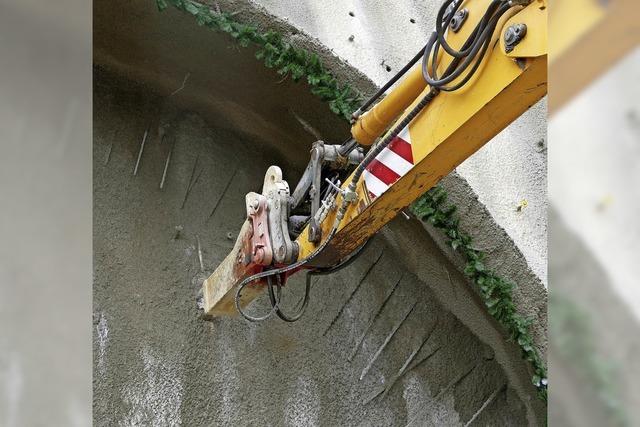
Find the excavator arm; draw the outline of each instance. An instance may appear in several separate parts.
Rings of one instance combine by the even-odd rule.
[[[318,141],[313,144],[310,163],[293,193],[276,165],[268,169],[261,193],[246,194],[247,217],[232,251],[203,285],[203,306],[205,317],[232,315],[239,311],[249,320],[262,320],[275,312],[285,320],[294,321],[301,315],[286,316],[278,305],[282,285],[290,275],[301,270],[314,274],[328,273],[349,261],[378,230],[544,96],[547,90],[547,0],[446,0],[438,15],[436,27],[425,46],[407,66],[360,109],[354,113],[350,139],[339,146]],[[251,317],[243,309],[266,289],[274,309],[262,317]],[[386,90],[388,95],[374,104]]]

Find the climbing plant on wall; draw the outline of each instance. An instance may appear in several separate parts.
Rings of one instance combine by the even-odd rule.
[[[472,237],[459,229],[459,218],[456,214],[456,206],[447,203],[447,193],[442,187],[436,186],[422,196],[412,204],[411,211],[420,219],[429,223],[444,233],[451,248],[462,254],[466,263],[464,272],[477,287],[488,311],[508,332],[511,338],[519,345],[524,359],[531,363],[534,374],[532,380],[533,384],[537,387],[539,396],[546,401],[547,395],[547,377],[545,364],[536,349],[530,331],[531,319],[526,318],[517,312],[512,296],[514,285],[498,275],[486,266],[484,252],[474,247]]]
[[[255,26],[237,22],[232,14],[215,11],[209,6],[190,0],[155,0],[160,11],[164,10],[170,5],[194,16],[198,24],[228,34],[243,47],[253,46],[257,47],[256,57],[264,62],[265,66],[276,69],[279,74],[290,77],[297,82],[304,78],[311,88],[312,93],[328,103],[330,110],[348,120],[362,102],[362,96],[347,84],[340,84],[336,78],[326,70],[317,54],[294,46],[283,38],[280,33],[273,31],[262,32]],[[539,397],[546,402],[547,398],[547,376],[544,362],[535,348],[530,331],[531,320],[517,313],[512,297],[513,284],[502,278],[486,267],[485,254],[473,246],[471,236],[460,230],[455,206],[446,204],[447,194],[443,188],[436,186],[418,199],[412,206],[411,210],[420,219],[428,222],[445,234],[452,249],[461,253],[466,262],[464,272],[477,287],[489,313],[506,329],[510,336],[520,347],[523,358],[531,363],[533,374],[532,382],[537,389]]]

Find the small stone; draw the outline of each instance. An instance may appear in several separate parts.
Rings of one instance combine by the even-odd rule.
[[[415,24],[416,22],[417,21],[413,18],[410,18],[410,23]]]
[[[352,11],[350,11],[349,14],[349,16],[354,17],[355,17],[355,13]]]
[[[233,240],[234,238],[234,237],[232,232],[228,232],[226,235],[227,239],[229,240]]]
[[[518,212],[522,212],[528,205],[528,201],[525,199],[522,199],[516,208],[517,213]]]
[[[351,42],[353,42],[355,38],[355,37],[353,34],[349,36],[348,40]]]

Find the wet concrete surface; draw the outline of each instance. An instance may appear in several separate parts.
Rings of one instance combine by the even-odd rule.
[[[217,319],[212,322],[201,321],[195,302],[201,282],[229,252],[243,219],[245,193],[258,188],[269,164],[287,164],[275,146],[252,143],[251,139],[216,127],[195,112],[175,105],[167,96],[97,66],[94,77],[94,417],[95,425],[459,425],[471,421],[479,425],[526,425],[526,407],[510,385],[493,352],[442,305],[425,281],[406,269],[396,247],[380,234],[353,265],[334,275],[314,279],[308,311],[300,322],[289,325],[274,319],[261,324],[249,324],[238,318]],[[436,270],[450,264],[425,233],[424,268]],[[285,288],[285,300],[292,305],[300,299],[303,286],[302,277],[294,277]],[[285,177],[297,177],[304,163],[284,166]],[[133,175],[143,135],[148,131],[137,175]],[[163,190],[159,188],[168,152],[172,152]],[[268,309],[266,298],[261,298],[250,308],[262,312]],[[201,271],[196,250],[200,240],[205,271]],[[176,239],[176,227],[183,227]]]

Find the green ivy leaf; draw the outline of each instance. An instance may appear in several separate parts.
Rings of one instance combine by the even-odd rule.
[[[307,77],[307,80],[310,85],[316,85],[320,82],[320,78],[316,75],[309,74]]]
[[[169,5],[166,0],[156,0],[156,5],[159,11],[161,12],[165,10]]]
[[[195,4],[191,2],[186,2],[184,6],[186,11],[195,16],[196,14],[197,16],[200,10],[199,7]]]

